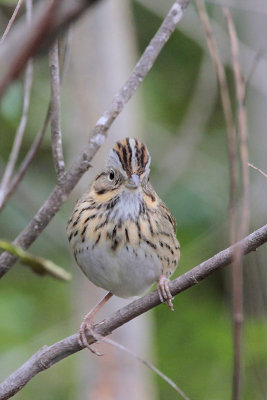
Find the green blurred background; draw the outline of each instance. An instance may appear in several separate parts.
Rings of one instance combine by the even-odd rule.
[[[137,135],[147,143],[152,157],[151,182],[176,217],[182,252],[181,261],[175,277],[183,273],[229,245],[228,206],[229,190],[227,147],[225,128],[216,81],[215,73],[207,52],[203,29],[192,4],[181,23],[165,47],[138,92],[118,120],[125,118],[124,124],[111,129],[108,142],[93,165],[101,169],[103,157],[116,138],[116,133],[124,126],[119,136]],[[68,166],[86,142],[90,130],[122,84],[157,29],[172,2],[107,0],[96,6],[73,28],[66,76],[62,91],[62,125],[65,159]],[[140,338],[149,344],[149,352],[143,356],[153,360],[157,367],[176,382],[191,399],[221,400],[231,398],[232,362],[231,271],[228,267],[176,297],[174,304],[176,313],[170,313],[166,306],[162,305],[145,316],[150,322],[142,325]],[[83,315],[88,309],[87,296],[93,291],[74,264],[66,241],[65,226],[75,200],[88,186],[95,172],[86,175],[74,193],[31,248],[33,253],[49,258],[72,273],[74,279],[69,283],[61,283],[51,278],[41,278],[17,263],[2,280],[0,291],[0,380],[4,379],[44,344],[49,345],[76,331]],[[266,249],[263,245],[257,252],[246,257],[244,263],[244,280],[245,319],[243,351],[244,378],[243,383],[243,399],[267,399],[266,261]],[[258,52],[263,52],[247,85],[250,161],[267,172],[266,145],[266,125],[267,87],[266,83],[267,61],[263,51],[266,46],[262,39],[267,33],[266,16],[243,8],[241,2],[233,2],[233,12],[241,42],[241,56],[244,75],[248,77]],[[20,399],[119,399],[123,397],[103,391],[101,395],[86,386],[94,369],[94,355],[78,353],[66,359],[33,379],[15,398]],[[11,240],[22,230],[50,193],[55,181],[48,131],[39,152],[19,188],[2,212],[0,218],[0,238]],[[21,161],[42,123],[49,99],[49,74],[47,57],[36,59],[28,123],[19,159]],[[23,91],[23,81],[18,79],[7,91],[0,105],[0,170],[4,170],[21,114]],[[266,178],[251,170],[251,216],[250,231],[266,223]],[[220,6],[209,4],[208,8],[225,66],[234,104],[234,90],[228,37]],[[166,383],[156,376],[148,374],[149,386],[142,389],[144,399],[175,399],[180,397]],[[2,32],[8,20],[9,8],[14,2],[0,1],[0,24]],[[112,68],[116,81],[115,87],[107,88]],[[121,353],[115,361],[122,364],[130,357]],[[126,58],[128,63],[121,74],[117,63],[124,63]],[[105,356],[97,363],[100,372]],[[112,36],[111,43],[105,43],[108,33]],[[92,33],[85,38],[83,29]],[[87,78],[90,74],[90,87],[86,86]],[[99,298],[99,294],[92,298],[92,304]],[[98,66],[94,58],[99,51]],[[139,366],[142,376],[145,367]],[[128,363],[138,363],[133,358]]]

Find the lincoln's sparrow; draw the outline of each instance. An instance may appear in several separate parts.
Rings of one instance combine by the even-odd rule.
[[[116,143],[110,153],[105,169],[97,175],[89,190],[77,203],[68,224],[67,233],[77,263],[88,278],[96,285],[109,291],[102,301],[85,317],[80,329],[80,340],[82,345],[89,347],[85,335],[85,329],[92,327],[92,321],[96,312],[113,294],[125,298],[143,294],[154,282],[158,282],[158,292],[162,302],[166,301],[173,311],[172,298],[168,283],[170,277],[176,268],[180,257],[180,247],[176,237],[176,225],[175,220],[167,207],[159,198],[149,182],[150,163],[151,159],[147,147],[137,139],[127,138]]]

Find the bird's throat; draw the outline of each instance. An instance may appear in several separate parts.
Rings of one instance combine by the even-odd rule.
[[[140,214],[140,210],[142,209],[143,201],[142,194],[141,190],[125,190],[121,192],[119,196],[119,200],[114,208],[114,213],[116,213],[116,217],[122,220],[123,221],[129,219],[130,219],[134,220],[138,218]]]

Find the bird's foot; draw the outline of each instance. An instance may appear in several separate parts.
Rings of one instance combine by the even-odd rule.
[[[85,348],[85,347],[89,349],[92,353],[98,356],[102,356],[103,354],[94,349],[91,344],[88,343],[88,340],[86,335],[86,331],[98,342],[100,338],[101,340],[101,336],[95,333],[94,328],[93,319],[90,311],[85,317],[83,320],[79,329],[79,343],[81,347]]]
[[[93,308],[85,317],[83,320],[79,330],[79,342],[80,346],[84,348],[84,347],[88,348],[91,352],[99,356],[103,355],[95,350],[88,342],[87,336],[86,335],[86,331],[88,331],[93,338],[98,342],[102,339],[101,335],[97,334],[94,330],[94,325],[93,321],[95,316],[97,313],[103,306],[112,296],[112,292],[108,292],[104,297],[104,298],[97,303]]]
[[[173,297],[171,294],[169,287],[169,280],[165,275],[161,275],[158,281],[158,283],[157,288],[160,299],[160,300],[162,303],[167,302],[168,305],[171,311],[174,311],[174,308],[172,303]]]

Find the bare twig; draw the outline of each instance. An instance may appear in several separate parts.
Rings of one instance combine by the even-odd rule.
[[[1,209],[5,199],[6,194],[9,189],[9,185],[16,163],[20,149],[26,126],[28,117],[29,106],[30,100],[31,90],[33,78],[33,63],[30,59],[27,64],[25,75],[24,84],[24,88],[23,107],[21,119],[18,127],[16,133],[15,138],[9,158],[2,180],[0,187],[0,209]],[[32,15],[32,0],[26,0],[26,16],[28,25],[30,24]]]
[[[230,242],[233,243],[236,241],[236,234],[235,230],[236,226],[236,203],[237,179],[236,156],[236,143],[234,119],[233,116],[229,91],[223,64],[221,60],[214,36],[213,35],[211,25],[209,19],[203,0],[197,0],[196,3],[203,26],[205,30],[206,38],[210,54],[214,64],[218,80],[222,105],[226,125],[228,146],[228,152],[230,171],[229,169],[230,177],[230,183],[229,192],[230,192],[229,205],[230,238]]]
[[[22,141],[26,126],[27,122],[29,106],[31,88],[32,84],[33,66],[32,60],[30,60],[27,65],[25,76],[24,86],[24,90],[23,109],[22,116],[18,128],[16,132],[15,138],[9,158],[8,163],[3,176],[0,188],[0,208],[2,204],[9,185],[10,180],[13,173],[18,156]]]
[[[13,243],[25,249],[29,247],[36,239],[58,211],[63,203],[66,199],[81,177],[87,170],[90,166],[90,162],[105,140],[109,128],[122,110],[124,106],[130,99],[152,67],[159,53],[173,32],[176,26],[182,17],[186,8],[191,0],[176,0],[157,32],[149,44],[126,82],[113,99],[111,104],[98,121],[90,133],[90,139],[87,145],[76,159],[70,169],[64,175],[60,183],[56,185],[49,197],[42,206],[27,226],[16,239]],[[13,256],[3,253],[0,257],[0,278],[9,270],[16,260]]]
[[[12,179],[8,187],[3,200],[0,206],[0,212],[6,204],[8,200],[14,192],[21,181],[34,158],[40,146],[46,131],[48,125],[50,120],[50,105],[49,105],[43,124],[43,125],[37,134],[35,139],[27,153],[19,168],[17,172]]]
[[[65,171],[65,165],[63,156],[62,141],[61,125],[60,96],[60,85],[59,62],[59,53],[58,38],[53,44],[50,50],[49,55],[50,78],[51,90],[51,137],[52,151],[55,170],[56,172],[57,180],[60,181]]]
[[[131,355],[136,359],[154,372],[159,376],[168,384],[185,400],[190,400],[185,394],[178,386],[178,385],[167,376],[163,373],[151,363],[144,359],[128,348],[123,345],[118,343],[115,341],[108,338],[100,337],[100,340],[102,340],[107,343],[121,350],[122,350]]]
[[[248,163],[248,166],[257,171],[261,174],[266,178],[267,178],[267,174],[257,167],[250,163]]]
[[[0,73],[0,96],[2,95],[7,87],[18,75],[21,72],[28,61],[34,55],[38,48],[41,41],[45,40],[48,28],[52,20],[53,22],[55,12],[61,0],[54,0],[46,4],[41,1],[40,10],[40,14],[31,21],[30,25],[26,17],[26,27],[24,23],[23,28],[18,33],[18,29],[14,30],[14,34],[10,33],[10,40],[8,37],[0,49],[0,62],[2,67]],[[27,36],[27,32],[33,32],[31,36]]]
[[[0,206],[0,212],[6,204],[8,200],[12,195],[23,178],[26,172],[33,160],[41,144],[46,131],[48,125],[50,121],[50,114],[51,102],[50,102],[47,110],[43,124],[41,128],[37,134],[35,139],[27,153],[18,170],[12,179],[9,185],[6,193],[2,203]],[[65,48],[60,77],[61,75],[61,84],[62,84],[64,77],[66,69],[66,64],[68,63],[69,43],[69,32],[67,35],[67,43]]]
[[[248,157],[247,136],[246,112],[244,102],[245,98],[245,86],[241,71],[239,49],[238,40],[235,28],[231,14],[228,8],[223,8],[223,12],[225,16],[227,23],[231,45],[234,75],[235,79],[236,93],[238,108],[238,131],[240,147],[241,166],[242,176],[242,205],[240,229],[237,234],[239,238],[247,234],[249,223],[249,178]],[[234,257],[233,268],[233,311],[234,333],[234,360],[233,377],[232,400],[238,400],[241,398],[242,384],[242,344],[243,322],[244,318],[243,313],[243,265],[242,261],[243,251],[241,247],[237,247]]]
[[[1,38],[0,42],[0,46],[4,41],[13,24],[21,5],[23,0],[18,0],[18,2],[11,17],[5,30]]]
[[[18,127],[16,133],[15,138],[9,158],[2,180],[0,187],[0,208],[1,208],[5,198],[6,193],[8,190],[9,185],[16,163],[20,149],[24,134],[27,122],[28,116],[29,107],[31,91],[33,76],[33,63],[30,59],[27,64],[25,75],[24,84],[24,88],[23,107],[21,119]],[[32,0],[26,0],[26,7],[27,23],[30,24],[32,12]]]
[[[67,29],[70,24],[83,14],[87,8],[99,0],[63,0],[52,0],[51,2],[44,1],[35,3],[33,17],[31,26],[27,26],[24,21],[17,23],[6,39],[3,45],[0,49],[0,96],[3,94],[6,88],[21,72],[24,68],[29,58],[34,57],[39,51],[44,54],[44,50],[48,48],[55,39],[63,30]]]
[[[56,343],[49,347],[45,346],[36,353],[17,370],[13,373],[0,384],[0,400],[8,399],[20,390],[37,374],[49,368],[56,363],[72,354],[81,350],[78,340],[79,335],[75,334]],[[267,224],[252,233],[240,242],[218,253],[214,256],[187,272],[170,283],[170,289],[173,296],[174,296],[195,285],[202,280],[219,269],[231,263],[237,247],[242,247],[244,254],[254,251],[267,241]],[[160,305],[160,299],[156,290],[122,308],[95,326],[94,329],[97,335],[106,336],[110,334],[119,327],[156,306]],[[92,335],[87,334],[88,344],[93,344],[96,340]]]

